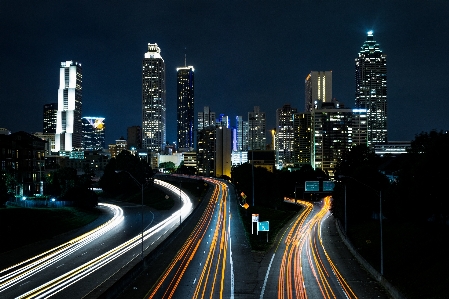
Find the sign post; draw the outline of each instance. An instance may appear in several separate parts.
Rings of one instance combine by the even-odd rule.
[[[259,214],[252,214],[252,225],[251,223],[252,229],[252,235],[253,233],[254,223],[256,223],[256,226],[259,221]],[[258,235],[258,230],[257,233]]]
[[[267,243],[268,241],[268,237],[269,225],[269,221],[266,221],[262,222],[258,222],[258,231],[266,231],[267,233]]]

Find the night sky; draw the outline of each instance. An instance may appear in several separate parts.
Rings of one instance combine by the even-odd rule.
[[[310,71],[333,70],[333,96],[347,107],[354,107],[354,60],[370,29],[374,31],[374,38],[387,56],[388,84],[388,126],[389,140],[412,140],[417,133],[449,129],[449,0],[369,1],[299,1],[215,1],[211,0],[155,1],[40,1],[0,0],[0,127],[15,131],[42,132],[42,105],[57,101],[60,62],[72,59],[83,64],[83,116],[101,116],[106,118],[106,143],[112,143],[121,136],[126,137],[126,127],[141,124],[141,77],[142,61],[148,43],[158,43],[166,65],[167,109],[167,142],[176,141],[176,67],[184,65],[184,55],[187,54],[187,64],[195,67],[195,115],[207,105],[214,111],[230,116],[234,125],[235,116],[242,115],[247,120],[247,113],[258,105],[267,116],[267,130],[275,127],[275,109],[288,103],[302,112],[304,108],[304,79]]]

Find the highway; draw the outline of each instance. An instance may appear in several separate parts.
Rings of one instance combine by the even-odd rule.
[[[231,203],[227,185],[221,181],[205,178],[205,181],[214,184],[214,190],[205,211],[182,247],[178,252],[159,279],[147,294],[145,298],[232,298],[234,273],[232,266],[232,252],[230,248],[230,207]]]
[[[46,251],[16,263],[11,258],[12,265],[0,271],[0,298],[45,298],[53,296],[57,298],[80,298],[86,295],[132,260],[141,256],[142,224],[141,212],[144,208],[144,221],[145,229],[143,234],[144,250],[149,251],[154,244],[162,239],[177,226],[181,220],[186,218],[192,212],[192,202],[184,192],[180,192],[178,188],[159,180],[155,180],[155,184],[159,184],[175,197],[181,195],[182,207],[179,203],[179,210],[159,212],[152,211],[148,208],[135,205],[99,203],[100,209],[108,209],[113,215],[109,221],[85,233]]]

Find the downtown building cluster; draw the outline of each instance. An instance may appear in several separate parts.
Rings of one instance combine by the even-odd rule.
[[[184,65],[177,68],[176,118],[177,138],[174,144],[167,143],[167,102],[165,64],[160,47],[155,43],[149,43],[142,61],[142,106],[141,123],[128,127],[126,140],[123,136],[105,148],[105,119],[101,117],[82,117],[82,68],[80,62],[70,61],[61,62],[57,103],[46,104],[43,108],[43,131],[27,137],[23,136],[24,132],[1,136],[2,146],[14,144],[4,138],[27,140],[43,140],[34,156],[40,158],[33,160],[30,173],[24,174],[36,182],[23,187],[20,192],[38,193],[42,183],[42,174],[48,166],[48,157],[55,157],[51,163],[60,164],[63,157],[65,166],[86,167],[85,163],[101,171],[109,158],[114,157],[122,151],[127,150],[145,160],[156,170],[165,162],[172,162],[177,166],[183,165],[191,168],[195,174],[207,176],[230,176],[232,166],[248,162],[271,170],[284,168],[297,169],[306,164],[322,169],[333,179],[335,166],[345,152],[355,145],[364,144],[374,149],[381,148],[385,153],[391,148],[404,152],[406,147],[389,144],[387,138],[387,66],[386,57],[375,40],[372,32],[368,32],[367,37],[355,59],[355,90],[354,107],[350,108],[334,98],[332,92],[332,71],[312,71],[304,77],[304,110],[300,111],[293,105],[286,103],[272,113],[276,118],[275,127],[271,129],[266,128],[267,115],[258,105],[244,116],[232,117],[214,112],[208,105],[195,114],[194,77],[195,69],[184,60]],[[11,148],[2,158],[3,169],[15,163],[14,156],[15,149]],[[267,144],[267,134],[271,136],[271,142]]]

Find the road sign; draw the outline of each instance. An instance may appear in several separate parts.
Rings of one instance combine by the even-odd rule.
[[[263,222],[258,222],[258,231],[269,231],[269,221],[265,221]]]
[[[243,207],[246,209],[250,208],[248,207],[250,206],[246,203],[242,205],[244,206]]]
[[[305,192],[319,192],[319,181],[305,181]]]
[[[326,192],[333,191],[335,184],[334,182],[330,181],[323,181],[323,191]]]
[[[258,222],[259,220],[259,214],[252,214],[252,222]]]

